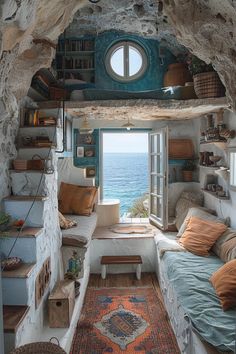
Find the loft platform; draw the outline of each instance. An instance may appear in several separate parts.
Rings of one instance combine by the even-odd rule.
[[[135,119],[140,120],[154,121],[157,120],[181,120],[186,119],[199,118],[199,116],[218,111],[223,108],[225,109],[229,109],[229,105],[225,96],[219,98],[198,99],[184,100],[167,100],[145,99],[113,100],[80,101],[65,101],[65,107],[67,112],[73,116],[89,115],[91,118],[96,117],[96,119],[113,120],[115,116],[115,120],[124,120],[124,113],[127,120],[128,116],[131,120],[135,115]],[[45,101],[43,102],[38,102],[39,109],[51,109],[61,107],[61,101]]]

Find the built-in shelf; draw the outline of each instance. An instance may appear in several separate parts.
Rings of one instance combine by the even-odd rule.
[[[95,68],[79,69],[79,68],[77,69],[57,69],[57,72],[74,73],[85,73],[95,71]]]
[[[35,128],[39,129],[40,128],[61,128],[57,125],[30,125],[32,126],[28,125],[26,126],[25,124],[24,126],[20,126],[20,129],[24,129]]]
[[[202,191],[216,198],[217,199],[224,200],[228,200],[230,199],[229,196],[223,196],[225,197],[221,196],[223,197],[217,195],[217,192],[213,192],[203,189],[202,190]]]
[[[60,51],[58,52],[57,50],[57,55],[62,56],[68,57],[73,56],[85,56],[90,55],[95,53],[95,51],[68,51],[62,52],[64,51]]]
[[[220,166],[208,166],[200,165],[200,168],[208,169],[212,169],[215,170],[220,169]]]
[[[45,174],[50,175],[48,174],[52,174],[54,173],[53,169],[51,172],[47,172],[47,170],[42,169],[28,170],[24,169],[20,170],[19,169],[15,170],[16,169],[10,169],[9,172],[12,173],[32,173]]]
[[[8,201],[44,201],[48,200],[48,197],[46,196],[25,196],[21,195],[23,196],[17,195],[13,195],[3,198],[3,200]]]
[[[200,142],[200,145],[206,145],[213,144],[219,148],[223,150],[225,150],[227,146],[227,142],[225,141],[207,141],[205,142]]]

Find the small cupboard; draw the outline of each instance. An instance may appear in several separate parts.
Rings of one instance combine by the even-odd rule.
[[[99,130],[95,129],[92,134],[80,134],[79,129],[74,129],[74,166],[85,169],[86,178],[95,178],[95,183],[97,187],[99,184]]]

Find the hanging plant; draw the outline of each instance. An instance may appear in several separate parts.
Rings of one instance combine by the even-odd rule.
[[[214,70],[212,64],[208,64],[203,61],[197,57],[189,53],[187,57],[187,62],[188,68],[192,75],[195,75],[201,73],[209,72],[213,72]]]

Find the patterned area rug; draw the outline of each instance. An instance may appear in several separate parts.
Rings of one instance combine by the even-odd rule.
[[[178,346],[170,325],[167,320],[166,316],[166,312],[161,302],[153,288],[133,288],[129,289],[125,288],[104,288],[102,289],[88,288],[86,295],[86,300],[83,309],[80,321],[78,323],[70,354],[92,354],[111,353],[116,354],[127,353],[131,354],[135,353],[142,354],[180,354]]]

